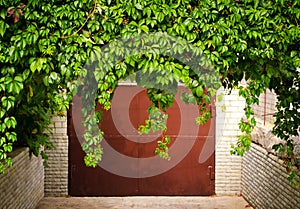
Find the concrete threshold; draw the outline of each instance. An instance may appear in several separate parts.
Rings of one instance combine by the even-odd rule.
[[[192,196],[132,196],[128,197],[47,197],[43,198],[39,204],[36,209],[253,209],[245,200],[242,196],[210,196],[206,197]]]

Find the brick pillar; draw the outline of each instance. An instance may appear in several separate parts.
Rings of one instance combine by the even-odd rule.
[[[68,147],[67,124],[67,117],[53,117],[52,122],[53,120],[52,128],[53,126],[53,134],[50,139],[56,148],[53,150],[47,150],[46,152],[49,158],[47,162],[48,162],[49,167],[45,169],[45,179],[44,183],[45,191],[45,196],[64,196],[68,195]]]
[[[216,105],[216,160],[215,191],[217,195],[227,194],[226,195],[241,194],[241,169],[242,161],[241,157],[229,154],[231,149],[230,145],[236,143],[237,137],[240,133],[238,126],[240,120],[244,114],[245,100],[241,97],[238,96],[238,90],[232,90],[231,95],[224,95],[223,99],[220,103]],[[224,90],[220,89],[218,92],[219,95],[224,94]],[[225,105],[226,109],[222,110],[222,105]]]

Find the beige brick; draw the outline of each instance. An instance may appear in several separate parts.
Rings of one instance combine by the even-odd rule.
[[[67,117],[54,117],[52,119],[55,123],[54,134],[50,138],[51,142],[55,145],[56,149],[52,150],[45,150],[49,158],[48,163],[49,167],[45,169],[45,182],[44,180],[45,188],[45,196],[64,196],[68,194],[68,147],[67,124]]]
[[[252,144],[250,151],[245,155],[243,159],[242,174],[242,191],[243,195],[249,202],[253,206],[258,209],[273,208],[289,208],[294,209],[298,208],[300,201],[300,192],[295,188],[291,186],[287,179],[287,174],[281,163],[278,163],[279,159],[275,156],[271,154],[268,154],[266,150],[258,145]]]
[[[243,114],[243,109],[245,105],[244,100],[239,97],[237,91],[233,89],[231,95],[227,95],[223,96],[223,102],[226,106],[226,111],[223,113],[217,105],[217,111],[216,126],[216,177],[215,186],[216,194],[223,195],[241,194],[241,169],[242,161],[240,157],[230,155],[230,144],[236,142],[238,133],[239,135],[238,124]]]
[[[12,154],[16,154],[13,158],[13,167],[8,169],[6,174],[0,176],[0,208],[12,209],[16,209],[20,208],[29,209],[35,208],[44,195],[44,169],[42,163],[42,159],[39,157],[29,157],[29,153],[28,148],[17,148]]]

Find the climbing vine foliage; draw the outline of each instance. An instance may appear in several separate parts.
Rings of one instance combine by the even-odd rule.
[[[285,153],[285,160],[287,167],[292,168],[295,162],[294,143],[291,137],[297,135],[297,128],[300,123],[300,109],[299,72],[296,67],[300,67],[300,1],[278,0],[261,1],[255,0],[236,1],[228,0],[134,0],[130,1],[120,0],[75,0],[70,1],[48,0],[0,0],[0,134],[0,171],[5,172],[6,167],[13,164],[9,155],[14,146],[27,145],[33,154],[46,157],[39,147],[53,148],[45,131],[49,128],[51,114],[64,115],[65,110],[69,108],[73,96],[76,92],[83,96],[83,102],[98,102],[106,109],[110,109],[110,102],[119,80],[133,76],[137,83],[147,89],[148,96],[153,103],[149,108],[150,117],[140,128],[141,132],[159,129],[167,130],[164,124],[166,120],[165,110],[172,105],[174,98],[174,89],[180,81],[191,90],[181,97],[188,102],[196,102],[199,106],[199,117],[195,120],[200,124],[205,123],[210,117],[210,105],[220,82],[227,88],[237,87],[242,78],[247,80],[247,85],[239,88],[240,95],[246,99],[245,119],[241,121],[239,127],[243,133],[238,139],[238,143],[232,147],[232,153],[242,155],[249,149],[251,141],[251,133],[256,123],[251,105],[258,103],[258,96],[267,88],[274,90],[278,97],[275,127],[273,133],[287,142],[273,147]],[[93,125],[100,122],[99,114],[93,112],[90,106],[84,106],[83,113],[85,130],[82,148],[86,152],[85,163],[94,167],[101,158],[102,152],[100,144],[103,134],[100,130],[95,130]],[[167,145],[171,139],[164,135],[156,151],[162,157],[169,159]],[[86,86],[96,85],[95,94],[85,94]],[[148,40],[152,33],[157,35]],[[125,43],[126,47],[117,45]]]

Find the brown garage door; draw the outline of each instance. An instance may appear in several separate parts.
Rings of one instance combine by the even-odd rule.
[[[68,116],[69,152],[69,194],[73,196],[115,196],[138,195],[214,195],[214,181],[215,157],[214,153],[215,141],[215,118],[210,119],[206,125],[198,127],[195,123],[195,118],[197,114],[197,107],[184,104],[177,95],[173,106],[167,110],[169,117],[167,122],[168,128],[167,134],[171,137],[170,151],[171,161],[164,160],[155,155],[154,151],[160,138],[161,133],[151,133],[146,135],[140,136],[136,130],[139,125],[143,124],[147,116],[147,109],[150,103],[145,91],[142,88],[134,86],[121,86],[116,89],[111,110],[104,113],[102,128],[105,133],[105,140],[101,141],[104,151],[103,159],[97,168],[87,168],[84,164],[83,159],[84,155],[80,145],[82,128],[80,118],[81,111],[78,97],[74,101],[74,105]],[[178,91],[184,90],[180,87]]]

